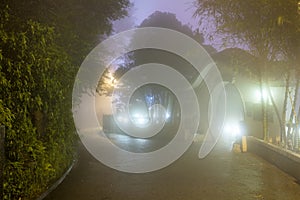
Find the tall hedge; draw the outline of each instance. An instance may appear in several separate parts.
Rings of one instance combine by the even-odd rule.
[[[47,25],[29,20],[24,21],[17,17],[7,8],[0,10],[0,125],[5,126],[6,134],[5,151],[4,186],[4,199],[33,199],[40,195],[45,190],[47,186],[63,173],[73,160],[75,134],[71,110],[71,95],[76,69],[71,63],[70,58],[65,52],[57,43],[55,30]]]

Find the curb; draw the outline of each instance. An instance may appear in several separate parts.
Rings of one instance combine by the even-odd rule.
[[[292,176],[299,181],[300,181],[300,155],[293,152],[289,150],[284,149],[272,144],[267,143],[263,140],[252,137],[247,137],[248,141],[249,151],[261,157],[270,163],[274,165],[283,171]]]
[[[255,141],[262,145],[263,146],[279,154],[280,155],[284,156],[292,160],[292,161],[300,163],[300,155],[294,152],[270,143],[268,143],[263,140],[257,138],[251,137],[253,136],[248,136],[247,139],[249,139],[251,141]]]
[[[75,159],[67,170],[52,186],[39,197],[35,200],[42,200],[47,196],[60,185],[63,181],[73,168],[75,164],[75,163],[79,160]]]

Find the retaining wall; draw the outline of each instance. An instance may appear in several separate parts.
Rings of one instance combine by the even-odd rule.
[[[284,149],[272,144],[266,143],[265,141],[249,136],[248,135],[247,140],[248,151],[254,153],[268,161],[276,166],[280,169],[294,177],[299,181],[300,181],[300,155],[288,150]]]

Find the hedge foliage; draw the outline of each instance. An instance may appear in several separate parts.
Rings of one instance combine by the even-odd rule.
[[[4,173],[4,199],[34,199],[44,191],[47,187],[52,182],[65,171],[73,160],[74,152],[74,144],[76,139],[71,111],[71,95],[76,69],[71,63],[70,58],[61,47],[57,44],[56,35],[54,28],[48,26],[31,20],[24,21],[17,17],[7,8],[0,11],[0,121],[0,125],[5,126],[6,132],[5,154],[6,158]]]
[[[58,178],[64,173],[74,158],[76,136],[71,111],[73,82],[77,71],[84,58],[99,41],[112,32],[112,21],[124,17],[130,4],[129,0],[117,0],[113,1],[101,0],[45,0],[41,1],[31,0],[2,0],[0,4],[0,126],[4,126],[6,131],[4,182],[4,199],[34,199],[42,193]]]

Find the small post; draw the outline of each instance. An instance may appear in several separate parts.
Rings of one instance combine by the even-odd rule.
[[[242,136],[242,152],[247,152],[247,137],[246,136]]]
[[[4,171],[5,155],[5,150],[4,146],[5,140],[5,126],[0,126],[0,199],[3,199],[3,194],[4,196],[3,192],[4,188],[3,189],[4,183]]]

